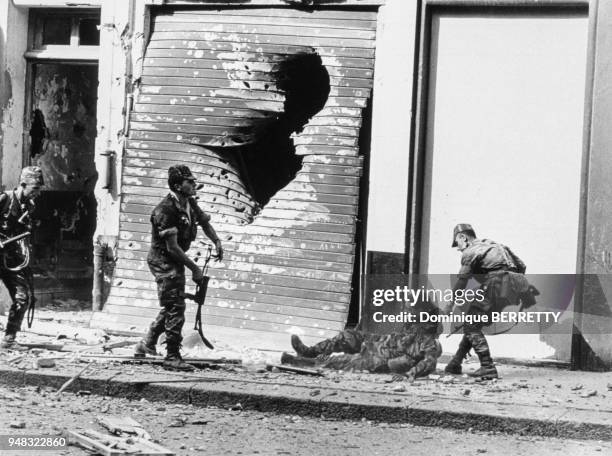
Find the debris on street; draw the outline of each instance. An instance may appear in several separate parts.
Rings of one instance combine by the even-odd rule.
[[[277,364],[267,364],[266,369],[270,371],[276,369],[281,372],[286,372],[304,375],[319,376],[324,376],[323,372],[320,370],[293,367],[285,365]]]
[[[85,448],[107,456],[135,454],[157,456],[157,455],[174,456],[176,453],[146,439],[135,437],[122,438],[106,435],[90,429],[79,432],[73,431],[67,431],[71,444],[75,443]]]
[[[78,378],[86,371],[90,368],[93,363],[88,363],[82,370],[78,372],[74,375],[60,387],[56,394],[59,395],[64,391]]]
[[[142,425],[130,417],[114,415],[108,415],[106,416],[96,416],[97,421],[111,433],[118,436],[130,436],[130,435],[143,438],[149,440],[152,438],[146,430],[142,426]]]

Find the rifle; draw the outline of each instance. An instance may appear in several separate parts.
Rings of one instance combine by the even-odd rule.
[[[205,262],[202,268],[203,277],[201,281],[197,283],[195,294],[186,293],[185,298],[192,300],[197,304],[194,329],[199,333],[201,339],[206,346],[211,349],[215,348],[204,335],[202,329],[202,307],[204,303],[208,285],[210,278],[206,274],[210,260],[212,256],[212,248],[209,244]]]
[[[27,231],[20,234],[10,238],[4,239],[0,239],[0,249],[4,249],[5,246],[13,242],[19,241],[20,240],[30,235],[32,233],[28,231]]]
[[[12,268],[7,265],[6,255],[1,251],[8,245],[14,242],[20,241],[25,238],[31,235],[31,231],[27,231],[15,236],[4,239],[0,238],[0,256],[2,256],[2,263],[5,269],[13,272],[17,272],[27,267],[30,261],[30,252],[23,242],[20,245],[24,258],[23,262],[19,265]],[[28,303],[27,316],[26,321],[27,319],[28,328],[31,328],[34,316],[36,299],[33,294],[33,289]],[[18,220],[23,219],[27,212]],[[2,234],[1,237],[5,237]]]

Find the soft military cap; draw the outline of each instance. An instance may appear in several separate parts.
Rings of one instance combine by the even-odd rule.
[[[457,224],[454,228],[453,232],[452,247],[457,247],[456,236],[459,234],[466,231],[470,231],[475,234],[475,232],[472,226],[472,225],[465,223],[461,224]]]
[[[168,171],[168,178],[171,179],[181,180],[185,179],[192,180],[196,180],[189,168],[185,165],[176,165],[170,167]]]
[[[41,168],[37,166],[29,166],[23,168],[21,172],[20,179],[20,184],[27,184],[40,185],[40,186],[44,185],[43,173]]]

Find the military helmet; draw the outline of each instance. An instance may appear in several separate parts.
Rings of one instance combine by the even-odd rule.
[[[455,226],[453,232],[452,247],[456,247],[457,246],[456,237],[458,234],[465,232],[469,232],[473,235],[475,236],[475,232],[472,226],[472,225],[465,223],[460,223]]]
[[[20,184],[27,184],[40,185],[40,186],[44,185],[43,173],[41,168],[37,166],[27,166],[22,169],[20,176]]]

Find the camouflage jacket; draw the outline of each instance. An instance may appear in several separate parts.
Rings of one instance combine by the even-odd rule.
[[[172,193],[169,193],[154,209],[150,218],[152,227],[151,236],[151,244],[148,256],[148,264],[163,268],[167,265],[173,265],[175,262],[168,253],[166,246],[166,238],[171,234],[176,234],[179,247],[185,252],[189,249],[191,242],[195,240],[197,233],[197,224],[202,225],[210,220],[210,216],[200,209],[195,200],[189,198],[187,207],[183,207]]]

